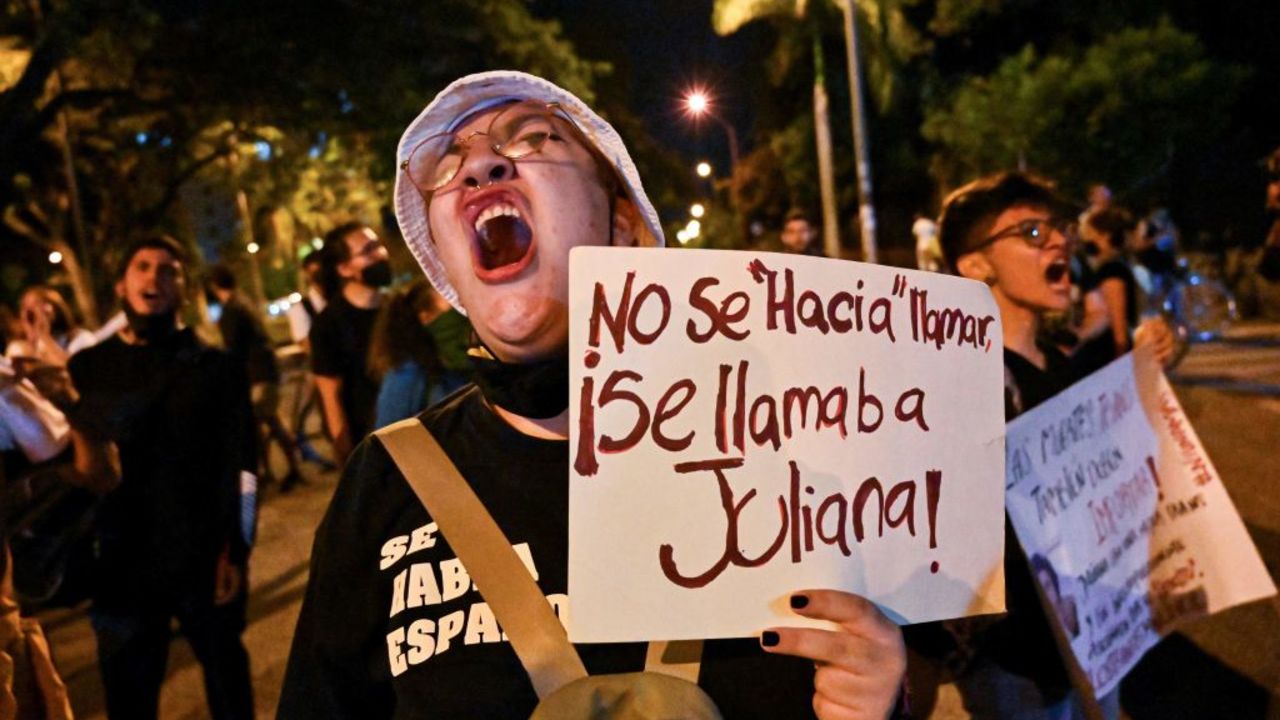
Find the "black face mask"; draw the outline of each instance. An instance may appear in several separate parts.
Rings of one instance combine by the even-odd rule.
[[[511,364],[494,359],[471,356],[474,371],[474,379],[486,398],[492,403],[523,417],[538,419],[552,418],[567,410],[569,399],[569,370],[568,357],[564,356],[534,363]]]
[[[167,312],[152,314],[140,314],[135,311],[127,300],[122,306],[130,329],[136,338],[146,343],[153,344],[164,340],[177,333],[176,308]]]
[[[361,282],[366,285],[379,288],[388,286],[391,284],[393,277],[391,265],[388,260],[382,260],[365,267],[361,272]]]

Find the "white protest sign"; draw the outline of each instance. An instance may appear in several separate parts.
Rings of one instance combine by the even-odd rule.
[[[788,609],[789,593],[806,588],[833,588],[864,594],[901,622],[918,622],[1003,610],[1003,381],[1001,331],[994,299],[981,283],[935,274],[795,255],[731,251],[577,248],[571,252],[570,329],[571,374],[569,632],[575,643],[750,636],[772,624],[813,625]]]
[[[1150,647],[1180,622],[1277,592],[1240,518],[1164,376],[1148,357],[1127,355],[1017,418],[1008,426],[1007,503],[1013,526],[1077,661],[1098,696],[1109,693]]]

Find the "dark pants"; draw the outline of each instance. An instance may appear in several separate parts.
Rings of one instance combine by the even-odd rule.
[[[178,619],[180,631],[188,641],[203,669],[207,702],[214,720],[253,720],[254,711],[248,656],[240,638],[245,625],[245,597],[243,593],[240,598],[224,606],[214,606],[210,600],[179,602],[170,613],[162,610],[137,612],[91,609],[91,620],[97,637],[99,664],[105,692],[108,717],[114,720],[154,720],[157,716],[160,690],[164,680],[171,636],[170,623],[173,616]]]

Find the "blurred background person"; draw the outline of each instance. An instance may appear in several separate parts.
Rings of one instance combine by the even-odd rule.
[[[1127,239],[1137,226],[1133,216],[1125,210],[1114,207],[1108,207],[1089,214],[1079,228],[1080,243],[1091,272],[1082,284],[1082,290],[1087,293],[1096,289],[1101,297],[1108,329],[1084,340],[1073,355],[1073,361],[1087,373],[1100,368],[1127,352],[1132,347],[1131,334],[1138,321],[1138,307],[1137,284],[1125,253]]]
[[[800,209],[793,209],[786,215],[780,235],[780,241],[784,252],[822,257],[823,253],[819,242],[817,228],[809,214]]]
[[[309,333],[314,320],[326,307],[326,298],[321,280],[322,264],[320,251],[314,251],[307,254],[301,263],[300,273],[303,287],[300,302],[291,304],[286,313],[290,331],[291,339],[305,349],[309,348]]]
[[[469,323],[423,278],[419,278],[389,295],[384,302],[372,334],[368,362],[370,371],[380,384],[376,405],[375,429],[415,415],[467,383],[466,341],[469,335]]]
[[[326,234],[321,252],[321,280],[327,305],[316,317],[309,333],[311,363],[336,461],[343,464],[356,443],[372,430],[378,387],[367,368],[369,342],[382,300],[383,289],[391,283],[392,273],[386,249],[372,229],[363,223],[351,222],[336,227]]]
[[[1088,186],[1086,194],[1087,206],[1080,216],[1079,221],[1084,224],[1088,217],[1111,207],[1113,196],[1111,189],[1103,182],[1095,182]]]
[[[941,248],[938,239],[938,231],[936,222],[922,213],[917,212],[912,225],[912,232],[915,239],[916,265],[918,269],[934,272],[944,272],[944,261]]]
[[[291,304],[286,312],[291,339],[301,350],[303,358],[303,368],[296,383],[292,410],[290,414],[295,441],[302,459],[317,464],[326,469],[333,469],[334,465],[314,448],[306,426],[314,410],[319,407],[319,397],[314,377],[310,371],[311,357],[309,334],[316,317],[323,311],[327,304],[321,280],[322,264],[320,251],[312,251],[302,261],[300,271],[302,290],[300,301]]]
[[[152,236],[131,244],[116,275],[115,292],[128,318],[128,326],[112,338],[75,355],[60,373],[47,373],[42,391],[65,412],[75,430],[87,438],[87,455],[101,468],[101,458],[119,449],[119,480],[97,471],[90,479],[105,495],[97,511],[95,533],[98,576],[90,611],[108,715],[112,720],[156,718],[174,620],[202,666],[209,713],[217,720],[254,717],[248,655],[240,638],[245,626],[248,557],[254,533],[257,454],[248,383],[243,365],[222,351],[205,346],[178,317],[186,298],[185,250],[168,236]]]
[[[5,355],[11,359],[20,358],[29,358],[56,364],[64,364],[69,356],[94,343],[94,334],[81,328],[69,306],[58,292],[44,285],[35,285],[26,289],[20,298],[18,316],[18,337],[12,338],[5,350]]]
[[[232,357],[245,368],[250,385],[250,394],[255,420],[261,428],[259,447],[261,476],[265,484],[274,483],[270,462],[270,447],[273,439],[287,460],[288,472],[278,488],[285,494],[303,480],[299,468],[299,451],[280,417],[280,372],[275,354],[261,316],[238,289],[234,273],[225,265],[219,264],[210,269],[205,287],[221,307],[217,323],[225,347]]]

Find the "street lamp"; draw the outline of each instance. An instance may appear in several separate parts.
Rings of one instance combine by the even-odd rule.
[[[685,112],[696,120],[705,116],[715,121],[725,129],[729,143],[731,166],[731,175],[735,172],[739,161],[739,154],[737,134],[733,126],[713,111],[711,98],[702,89],[693,89],[686,93],[684,100]]]
[[[702,178],[706,178],[710,176],[712,172],[712,166],[707,162],[704,161],[697,164],[695,170],[698,176]]]
[[[714,111],[712,99],[703,89],[695,88],[685,93],[684,106],[686,114],[697,120],[703,117],[707,117],[721,125],[726,132],[730,154],[729,198],[732,211],[738,222],[741,239],[746,239],[745,222],[741,214],[742,205],[739,196],[739,188],[741,180],[738,176],[739,160],[739,150],[737,134],[733,126]],[[698,170],[700,177],[707,177],[710,173],[710,166],[706,167],[707,173],[703,174],[704,163],[700,163]],[[691,237],[697,238],[697,231],[691,233]]]
[[[55,250],[49,253],[48,258],[49,263],[56,265],[61,263],[63,259],[63,256],[61,252]]]
[[[705,208],[703,204],[699,203],[694,203],[690,209],[690,213],[692,217],[697,218],[702,218],[705,213]]]

